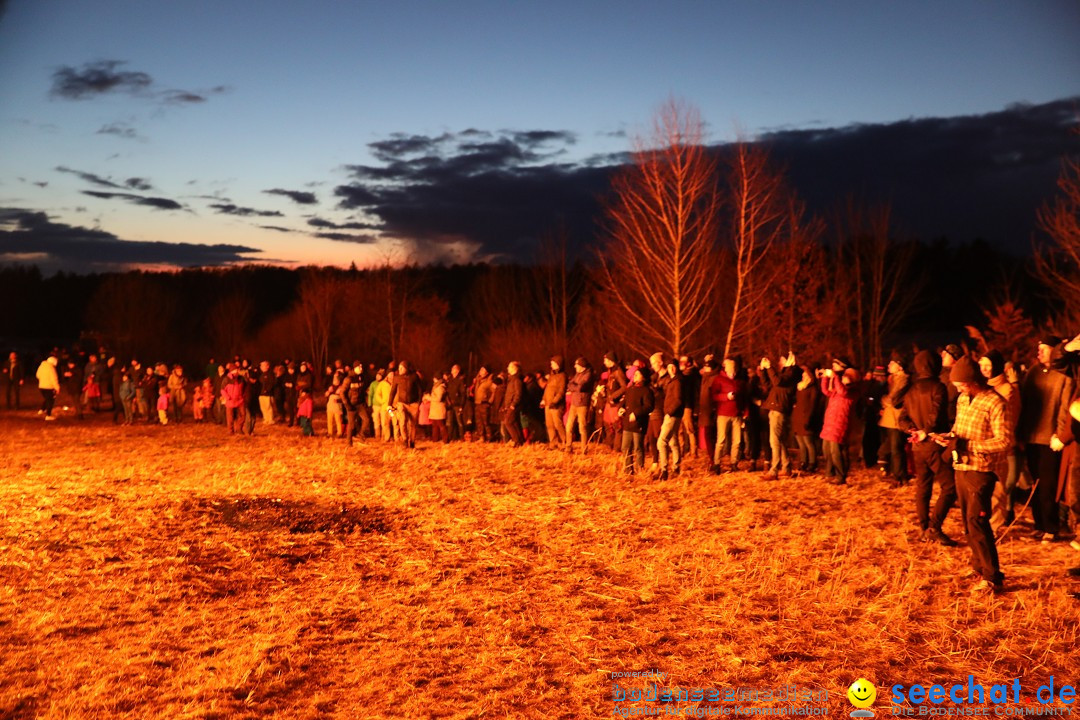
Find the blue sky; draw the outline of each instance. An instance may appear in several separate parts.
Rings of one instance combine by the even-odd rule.
[[[490,142],[524,131],[554,131],[560,136],[524,159],[525,164],[577,163],[630,148],[628,136],[647,128],[654,110],[672,94],[698,106],[715,142],[763,132],[990,113],[1020,102],[1039,104],[1080,94],[1080,2],[1055,2],[377,2],[191,1],[180,3],[107,0],[9,0],[0,22],[0,207],[45,213],[52,223],[95,229],[125,241],[235,245],[252,249],[249,260],[366,264],[412,251],[432,260],[479,257],[468,236],[453,233],[421,247],[408,237],[380,238],[378,218],[340,205],[334,189],[350,180],[349,166],[380,164],[369,144],[405,137],[453,136],[461,152],[462,132],[475,128]],[[85,80],[96,67],[125,80],[107,90],[61,93],[58,73]],[[314,237],[310,219],[353,227],[337,239]],[[302,204],[271,189],[314,193],[318,202]],[[139,197],[166,198],[181,206],[175,210],[138,202]]]

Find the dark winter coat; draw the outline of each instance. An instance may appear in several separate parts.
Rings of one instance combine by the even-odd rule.
[[[631,384],[624,393],[624,399],[622,421],[623,430],[629,432],[644,432],[647,428],[649,416],[654,408],[655,399],[652,389],[645,385],[640,386]]]
[[[567,387],[570,397],[570,407],[588,407],[593,389],[593,373],[591,368],[586,368],[580,372],[577,372],[570,380]]]
[[[824,410],[824,399],[817,382],[812,382],[804,388],[797,388],[794,406],[792,412],[792,431],[795,435],[804,436],[813,436],[820,432],[822,425]]]
[[[549,376],[544,391],[542,400],[546,409],[559,409],[565,405],[567,382],[565,373],[560,372],[552,372]]]
[[[509,375],[505,384],[505,392],[502,399],[501,408],[504,413],[518,411],[522,403],[523,395],[523,382],[520,375]]]
[[[914,357],[915,380],[909,384],[900,411],[898,423],[900,429],[907,432],[922,431],[928,433],[949,431],[947,388],[940,380],[936,357],[933,353],[923,350]]]
[[[389,401],[389,405],[393,406],[396,402],[400,402],[404,404],[411,404],[420,403],[422,396],[422,390],[419,378],[415,371],[408,371],[410,372],[396,374],[391,387]]]
[[[778,370],[769,366],[766,371],[769,385],[767,397],[762,406],[764,410],[779,412],[786,415],[790,415],[794,406],[797,386],[801,372],[796,366],[788,366]]]
[[[683,400],[683,378],[678,372],[675,376],[669,377],[664,387],[664,393],[663,410],[665,415],[671,417],[682,417],[684,407]]]

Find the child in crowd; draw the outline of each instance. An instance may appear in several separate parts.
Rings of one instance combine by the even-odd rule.
[[[168,425],[168,412],[170,405],[170,398],[167,387],[165,385],[161,385],[158,390],[159,394],[157,402],[157,406],[159,421],[161,425]]]
[[[312,424],[313,410],[313,400],[311,394],[305,390],[301,390],[299,395],[298,402],[297,416],[303,437],[309,437],[314,435]]]
[[[125,371],[122,375],[119,387],[119,400],[122,406],[125,420],[123,425],[130,425],[133,421],[133,415],[136,392],[135,386],[129,373]]]

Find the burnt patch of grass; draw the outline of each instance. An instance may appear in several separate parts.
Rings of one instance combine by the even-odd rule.
[[[241,497],[228,499],[205,499],[195,502],[198,510],[218,515],[224,524],[235,529],[245,531],[267,531],[284,530],[293,534],[305,534],[318,533],[346,535],[353,533],[365,534],[369,533],[386,534],[393,529],[393,515],[382,508],[364,505],[360,507],[350,507],[344,504],[333,507],[310,502],[257,497]]]

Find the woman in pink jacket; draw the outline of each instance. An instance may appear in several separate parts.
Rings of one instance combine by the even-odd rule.
[[[830,478],[829,483],[839,485],[845,485],[849,466],[846,449],[846,440],[852,408],[858,396],[857,386],[858,372],[852,368],[846,368],[840,375],[837,369],[826,369],[821,378],[821,389],[827,400],[822,431],[820,436],[823,441],[823,452],[826,463],[826,473]]]

